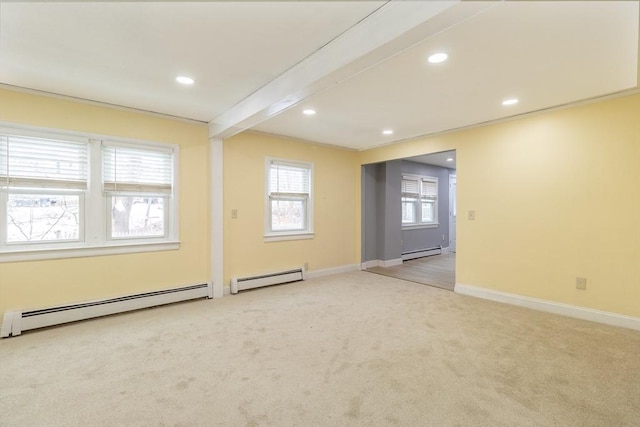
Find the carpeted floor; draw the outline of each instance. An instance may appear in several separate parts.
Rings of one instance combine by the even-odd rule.
[[[31,332],[0,342],[0,426],[528,426],[637,426],[640,419],[640,333],[458,295],[444,290],[364,272],[353,272],[300,283],[260,289],[213,301],[195,301]]]

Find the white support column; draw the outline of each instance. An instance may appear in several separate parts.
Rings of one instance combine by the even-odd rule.
[[[223,297],[223,239],[224,235],[223,222],[223,140],[219,138],[210,138],[210,177],[211,193],[210,216],[211,273],[211,279],[213,286],[213,298],[219,298]]]

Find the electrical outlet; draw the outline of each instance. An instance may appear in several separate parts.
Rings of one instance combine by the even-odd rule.
[[[232,219],[237,219],[238,217],[238,210],[236,209],[232,209],[231,215]]]
[[[305,262],[303,268],[304,266],[304,270],[307,271],[308,271],[309,267],[309,263],[307,262]]]
[[[476,215],[475,210],[472,210],[468,211],[468,220],[475,220]]]
[[[576,289],[582,290],[586,290],[587,283],[587,279],[582,277],[576,277]]]

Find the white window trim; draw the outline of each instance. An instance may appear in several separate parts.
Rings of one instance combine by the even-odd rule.
[[[95,256],[160,251],[180,249],[179,230],[179,176],[180,154],[179,145],[98,134],[24,125],[7,122],[0,122],[0,132],[43,138],[61,139],[88,143],[89,151],[89,189],[82,192],[84,216],[80,231],[81,241],[35,243],[31,242],[6,243],[6,211],[8,192],[5,188],[0,191],[0,206],[5,208],[0,210],[0,220],[3,224],[0,228],[0,263]],[[166,223],[166,237],[136,237],[124,239],[109,239],[107,223],[110,219],[107,202],[102,190],[102,157],[95,152],[101,153],[101,145],[104,140],[111,144],[144,149],[169,150],[173,152],[173,188],[171,196],[167,198],[166,214],[169,219]],[[67,190],[45,189],[35,191],[39,194],[51,193],[56,194],[66,193]],[[33,192],[34,189],[21,189],[20,192]]]
[[[435,182],[437,191],[437,195],[435,201],[434,222],[421,222],[422,199],[419,197],[416,203],[417,203],[418,210],[416,213],[417,222],[411,223],[402,223],[401,228],[403,230],[412,230],[421,229],[438,228],[440,224],[439,223],[438,213],[440,193],[438,177],[421,175],[403,174],[402,176],[402,180],[416,180],[420,182],[420,193],[421,195],[422,181],[428,181]]]
[[[310,162],[299,161],[295,161],[287,159],[268,157],[265,160],[265,169],[264,192],[265,198],[264,229],[264,242],[271,242],[295,240],[313,239],[315,235],[314,230],[313,211],[314,212],[314,193],[313,189],[314,181],[314,164]],[[271,231],[271,217],[270,190],[269,186],[270,182],[270,165],[273,161],[283,164],[287,164],[295,167],[306,168],[310,169],[309,186],[309,196],[307,200],[307,216],[306,218],[307,226],[304,230]]]

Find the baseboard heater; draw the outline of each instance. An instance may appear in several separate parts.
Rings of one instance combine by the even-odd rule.
[[[20,335],[23,331],[103,316],[166,304],[200,298],[213,298],[213,288],[211,283],[200,284],[150,292],[114,298],[28,311],[9,311],[5,312],[0,330],[0,336],[3,338]]]
[[[442,246],[435,247],[404,252],[401,255],[402,260],[405,261],[418,258],[434,255],[442,254]]]
[[[304,273],[304,267],[296,269],[250,277],[238,278],[232,278],[231,283],[231,293],[236,295],[239,291],[274,285],[295,282],[305,280]]]

